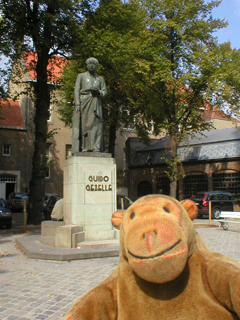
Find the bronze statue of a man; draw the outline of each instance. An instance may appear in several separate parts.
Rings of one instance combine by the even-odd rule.
[[[75,85],[74,100],[75,98],[75,108],[73,116],[72,147],[72,154],[74,155],[80,151],[87,152],[104,152],[103,124],[101,100],[107,95],[106,85],[104,79],[95,72],[99,64],[98,60],[94,58],[88,58],[86,62],[87,71],[83,73],[78,74]]]

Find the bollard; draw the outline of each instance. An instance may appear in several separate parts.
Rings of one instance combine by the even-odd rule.
[[[121,209],[124,210],[124,201],[122,197],[121,200]]]
[[[26,232],[27,228],[27,219],[26,204],[26,199],[24,199],[23,206],[24,220],[24,232]]]
[[[211,218],[212,208],[211,201],[209,201],[209,224],[211,224]]]

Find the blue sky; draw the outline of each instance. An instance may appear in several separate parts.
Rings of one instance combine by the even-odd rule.
[[[233,48],[240,49],[240,0],[223,0],[219,7],[214,9],[212,13],[214,18],[221,18],[221,19],[225,18],[228,22],[229,23],[228,27],[223,29],[219,30],[216,34],[219,40],[219,44],[230,40],[232,47]]]

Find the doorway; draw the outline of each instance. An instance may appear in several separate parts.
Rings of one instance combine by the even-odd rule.
[[[15,183],[6,183],[6,200],[10,194],[11,193],[15,191]]]
[[[146,195],[154,193],[153,192],[153,188],[151,183],[147,181],[141,181],[143,182],[139,183],[138,188],[138,197],[141,197]]]
[[[15,191],[16,191],[16,187],[17,177],[13,175],[0,175],[0,198],[7,200],[9,194]]]

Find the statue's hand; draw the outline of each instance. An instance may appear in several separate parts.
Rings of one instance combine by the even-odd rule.
[[[80,105],[76,105],[75,109],[76,111],[80,111]]]
[[[99,96],[100,94],[99,89],[95,87],[91,87],[90,90],[91,90],[91,94],[95,97],[95,96]]]

